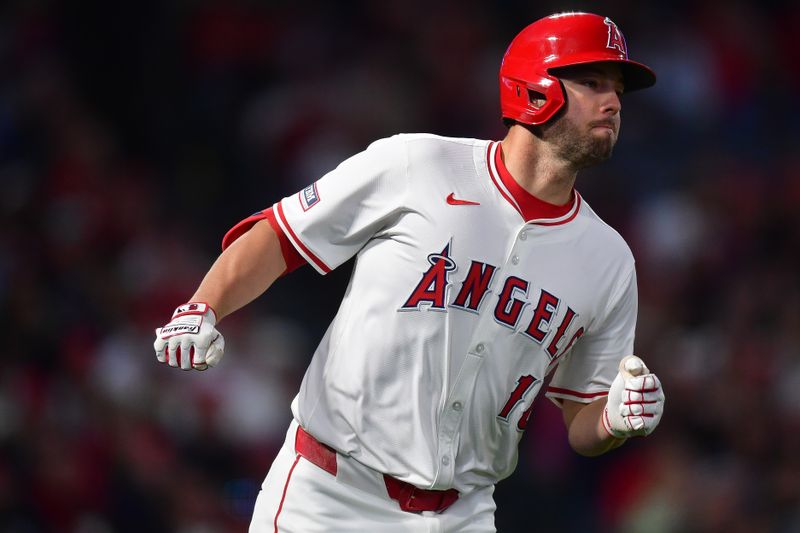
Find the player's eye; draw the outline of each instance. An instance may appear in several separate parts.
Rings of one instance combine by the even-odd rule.
[[[597,81],[593,79],[585,79],[581,81],[581,84],[592,89],[596,89],[599,85]]]

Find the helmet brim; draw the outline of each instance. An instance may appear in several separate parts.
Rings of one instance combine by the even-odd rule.
[[[573,60],[567,65],[552,66],[547,69],[547,72],[557,77],[560,70],[575,66],[593,64],[611,63],[619,65],[623,78],[626,93],[651,87],[656,84],[656,76],[653,70],[641,63],[624,59],[605,59],[598,61],[595,57],[584,61],[577,61]]]

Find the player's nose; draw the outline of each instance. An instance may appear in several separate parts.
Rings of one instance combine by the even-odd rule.
[[[603,93],[601,104],[601,109],[604,115],[608,115],[612,116],[621,112],[621,102],[620,95],[614,90],[610,90]]]

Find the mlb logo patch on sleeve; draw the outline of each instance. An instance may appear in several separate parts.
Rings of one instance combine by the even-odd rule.
[[[301,205],[304,211],[306,211],[318,203],[320,200],[316,184],[315,182],[304,189],[298,193]]]

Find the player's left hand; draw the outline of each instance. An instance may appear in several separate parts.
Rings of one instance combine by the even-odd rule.
[[[612,383],[603,415],[603,424],[608,433],[617,438],[624,438],[649,435],[659,423],[663,412],[665,397],[661,384],[657,376],[649,371],[642,360],[635,356],[631,355],[622,359],[619,368],[619,372]]]
[[[205,370],[209,367],[216,366],[224,353],[225,342],[223,336],[216,330],[216,315],[214,311],[208,304],[200,302],[191,302],[178,307],[173,314],[171,321],[161,328],[155,329],[156,337],[154,347],[158,361],[183,370]]]

